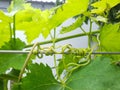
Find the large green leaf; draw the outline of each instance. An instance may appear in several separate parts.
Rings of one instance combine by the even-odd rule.
[[[29,66],[30,72],[31,73],[28,73],[26,77],[22,79],[22,83],[19,85],[16,84],[12,90],[62,90],[59,88],[61,88],[59,83],[55,80],[53,74],[52,76],[52,72],[49,66],[44,66],[43,64],[37,65],[39,64],[33,64]]]
[[[72,89],[64,89],[67,90],[119,90],[120,88],[120,84],[119,86],[120,81],[120,77],[119,79],[120,73],[120,67],[118,66],[112,65],[110,62],[111,59],[106,57],[97,57],[97,58],[93,60],[90,64],[84,67],[79,70],[76,70],[70,77],[66,83],[67,83],[67,87],[68,86]]]
[[[0,67],[1,65],[0,70],[0,74],[4,74],[6,71],[7,70],[10,68],[14,68],[20,70],[23,65],[26,58],[26,54],[22,55],[24,54],[0,54]],[[25,43],[22,42],[18,39],[16,39],[16,45],[14,45],[13,40],[12,40],[8,42],[4,44],[6,45],[3,45],[0,49],[1,50],[21,50],[25,47]]]
[[[85,17],[78,17],[76,21],[71,25],[66,27],[62,27],[61,31],[59,32],[62,34],[72,31],[80,27],[83,23],[85,19]]]

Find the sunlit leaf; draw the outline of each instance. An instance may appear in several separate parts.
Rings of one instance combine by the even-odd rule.
[[[31,4],[28,4],[26,5],[24,10],[20,10],[16,15],[16,24],[18,24],[24,22],[38,21],[40,18],[40,13],[41,13],[40,9],[36,9],[31,6]]]
[[[106,0],[108,4],[110,7],[111,8],[115,6],[120,3],[120,0],[113,0],[115,1],[111,0]]]
[[[92,6],[97,8],[98,9],[94,9],[90,12],[94,13],[98,13],[97,14],[103,13],[106,8],[107,8],[106,1],[107,0],[103,0],[96,2],[90,5]]]
[[[33,8],[29,5],[24,9],[26,10],[23,10],[19,11],[16,15],[16,28],[19,30],[24,30],[26,35],[27,35],[27,39],[29,43],[30,42],[36,38],[40,35],[40,33],[44,32],[42,31],[46,29],[46,34],[47,32],[47,25],[45,28],[45,24],[49,21],[48,20],[50,13],[48,10],[46,10],[42,12],[40,11],[42,10]]]
[[[46,10],[41,12],[41,10],[32,8],[29,6],[23,10],[19,11],[16,15],[16,19],[17,29],[21,29],[26,31],[25,32],[27,36],[28,42],[30,42],[36,38],[42,33],[42,35],[46,38],[50,32],[50,30],[51,30],[59,25],[69,18],[82,13],[86,11],[88,6],[88,0],[68,0],[66,3],[59,7],[50,9],[51,10]],[[79,5],[80,4],[82,5]],[[72,8],[73,7],[75,8]]]
[[[10,23],[12,20],[9,16],[5,15],[5,13],[4,12],[0,10],[0,22],[5,22]]]
[[[3,43],[6,42],[10,40],[10,33],[9,24],[5,22],[0,22],[0,40],[1,38],[0,43],[0,47],[5,44]]]
[[[9,7],[8,8],[8,13],[9,11],[11,16],[12,14],[12,16],[18,12],[20,10],[24,8],[24,6],[23,6],[25,2],[25,0],[12,0],[12,1]]]
[[[76,21],[71,25],[66,27],[63,27],[60,32],[62,34],[72,31],[80,27],[83,23],[85,19],[85,17],[78,17]]]
[[[56,9],[55,13],[50,19],[48,23],[49,25],[49,26],[50,31],[53,27],[54,28],[62,23],[69,18],[74,16],[80,14],[84,13],[87,9],[89,0],[68,0],[67,3],[63,4],[62,6],[57,9]]]
[[[6,14],[2,11],[0,11],[0,40],[1,38],[0,43],[0,48],[4,43],[5,42],[9,41],[10,37],[10,27],[9,27],[11,22],[12,22],[11,18],[9,16],[5,15]]]
[[[120,0],[113,0],[115,1],[111,0],[101,0],[92,4],[90,5],[96,8],[91,11],[93,13],[97,13],[98,14],[105,13],[103,12],[107,9],[109,9],[120,3]]]

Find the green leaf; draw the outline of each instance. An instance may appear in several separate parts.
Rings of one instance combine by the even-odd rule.
[[[0,11],[0,40],[1,38],[0,43],[0,47],[5,44],[3,43],[6,42],[10,40],[10,27],[9,26],[10,22],[12,22],[11,18],[6,15],[5,14],[3,11]]]
[[[51,10],[46,10],[41,12],[41,10],[37,9],[31,8],[31,6],[27,6],[24,10],[19,11],[16,15],[16,25],[17,23],[16,28],[19,30],[25,30],[25,32],[27,36],[28,42],[30,42],[36,38],[42,33],[42,35],[46,38],[49,34],[50,30],[54,29],[56,27],[61,24],[66,20],[74,16],[82,13],[86,11],[88,6],[88,0],[68,0],[66,3],[59,7],[50,9]],[[80,4],[82,5],[79,5]]]
[[[106,0],[103,0],[96,2],[90,5],[92,6],[96,8],[97,9],[92,9],[91,13],[95,13],[100,14],[104,12],[107,7]]]
[[[6,71],[7,70],[10,68],[12,68],[20,70],[23,65],[26,58],[26,54],[22,55],[24,54],[0,54],[0,67],[1,65],[0,70],[0,74],[4,74]],[[0,50],[21,50],[25,47],[25,43],[23,42],[20,41],[22,40],[16,39],[16,45],[13,45],[13,39],[10,41],[5,43],[5,45],[0,48]]]
[[[29,66],[29,68],[30,72],[28,73],[26,77],[23,78],[21,84],[19,85],[16,84],[16,86],[15,84],[12,90],[62,90],[59,88],[61,88],[59,83],[55,80],[51,70],[49,66],[46,65],[45,67],[43,64],[37,65],[39,64],[33,64]]]
[[[6,42],[10,40],[10,33],[8,25],[10,24],[2,22],[1,24],[0,22],[0,40],[1,38],[0,43],[0,47],[5,44],[3,43]]]
[[[68,0],[67,2],[55,10],[55,14],[51,17],[47,25],[49,25],[49,29],[50,31],[53,27],[54,28],[58,26],[66,20],[70,18],[79,14],[80,14],[84,13],[87,9],[89,0]]]
[[[112,24],[104,25],[102,29],[101,28],[100,37],[100,41],[101,45],[105,50],[110,51],[117,51],[115,52],[120,51],[120,47],[119,49],[120,43],[120,27],[119,29],[120,25],[119,23],[117,24]]]
[[[0,10],[0,19],[1,21],[0,22],[5,22],[9,23],[13,20],[8,16],[4,13],[4,12]]]
[[[61,34],[65,34],[66,33],[74,30],[78,28],[82,25],[85,20],[85,17],[78,17],[76,21],[71,25],[66,27],[63,27],[60,32]]]
[[[98,14],[105,13],[103,12],[107,9],[109,9],[120,3],[120,0],[113,0],[115,1],[111,0],[103,0],[96,2],[90,5],[96,8],[94,9],[92,9],[91,13],[95,13]]]
[[[106,57],[97,57],[97,58],[93,60],[90,64],[84,67],[79,69],[80,70],[77,70],[74,72],[73,73],[67,81],[66,84],[72,89],[64,89],[67,90],[119,90],[120,88],[120,84],[119,86],[120,81],[120,77],[119,79],[120,73],[120,67],[118,66],[112,65],[110,62],[111,59]]]
[[[120,3],[120,0],[113,0],[115,1],[111,0],[107,0],[107,2],[110,8],[114,7],[115,6]]]
[[[6,80],[10,80],[17,81],[18,79],[18,75],[19,77],[20,70],[18,70],[12,69],[9,73],[5,74],[1,74],[0,77],[1,78]]]
[[[53,76],[50,67],[42,65],[44,64],[37,65],[39,64],[36,64],[29,66],[30,72],[26,75],[28,76],[24,77],[20,83],[21,84],[14,84],[14,86],[12,90],[34,90],[32,89],[39,90],[119,90],[120,88],[120,84],[119,86],[120,81],[120,77],[119,79],[120,73],[120,67],[118,66],[112,65],[110,62],[111,59],[106,57],[97,57],[97,58],[91,61],[91,63],[86,66],[79,69],[73,72],[64,85],[61,84],[56,81]]]
[[[100,37],[100,43],[102,48],[107,51],[118,52],[120,51],[120,27],[119,29],[120,25],[119,23],[115,24],[112,24],[104,25],[102,29],[101,28]],[[117,57],[118,62],[120,60],[120,56],[118,55],[115,56],[114,54],[113,56],[115,59],[115,61]]]
[[[36,9],[31,6],[31,4],[28,4],[26,5],[24,10],[20,10],[17,14],[16,12],[16,24],[22,23],[23,22],[27,22],[36,21],[36,23],[39,19],[40,21],[40,16],[39,15],[41,14],[41,10],[40,9]]]
[[[27,39],[29,43],[40,35],[44,29],[45,28],[46,29],[45,25],[47,22],[49,15],[50,15],[48,10],[46,10],[42,12],[41,11],[41,10],[33,8],[30,6],[26,7],[26,8],[27,9],[19,11],[16,15],[16,28],[19,30],[24,30],[26,35],[27,35]],[[47,29],[46,32],[47,34]]]
[[[12,1],[9,7],[8,8],[8,12],[10,12],[10,15],[14,16],[18,11],[24,8],[25,0],[12,0]]]

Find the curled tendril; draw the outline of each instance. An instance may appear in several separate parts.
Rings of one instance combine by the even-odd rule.
[[[54,50],[53,46],[50,47],[46,50],[44,50],[45,52],[46,57],[47,56],[51,55],[52,56],[55,52],[55,48]]]
[[[43,58],[43,53],[39,53],[41,52],[39,51],[43,49],[38,45],[37,46],[37,53],[36,54],[39,59]]]
[[[42,58],[43,56],[43,52],[46,56],[50,55],[57,54],[63,54],[67,53],[70,54],[74,54],[74,56],[75,54],[74,59],[78,57],[79,58],[87,57],[88,52],[92,51],[91,50],[90,48],[82,49],[83,48],[77,49],[78,48],[73,48],[71,44],[66,44],[68,45],[65,45],[61,47],[61,51],[57,52],[56,49],[53,48],[53,46],[44,48],[41,48],[38,44],[36,52],[33,53],[36,54],[38,58]]]
[[[86,49],[76,49],[76,48],[72,48],[71,46],[70,50],[72,54],[74,54],[73,61],[75,61],[77,57],[79,60],[77,60],[77,62],[72,62],[66,65],[67,68],[64,69],[67,71],[68,74],[64,77],[64,80],[66,78],[67,79],[67,77],[69,77],[72,74],[72,72],[80,67],[88,65],[91,60],[90,55],[91,57],[92,49],[89,48],[86,48]],[[84,58],[85,60],[84,61],[80,61],[81,60]],[[74,52],[74,53],[73,52]],[[75,59],[75,60],[74,59]],[[79,61],[80,61],[80,62]]]
[[[64,45],[62,48],[61,53],[64,53],[65,51],[68,52],[72,50],[72,45],[70,44],[66,44],[68,45]]]

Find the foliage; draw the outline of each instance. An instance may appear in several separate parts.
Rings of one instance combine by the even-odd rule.
[[[0,43],[0,47],[5,44],[3,43],[9,41],[10,37],[9,31],[10,33],[9,28],[9,23],[12,21],[11,18],[6,15],[5,15],[3,11],[0,11],[0,38],[4,38],[5,39],[1,39]]]
[[[14,55],[15,54],[0,54],[0,64],[1,66],[0,70],[0,74],[4,74],[6,71],[7,70],[11,68],[17,69],[20,70],[23,65],[26,58],[26,55],[22,55],[18,54]],[[16,39],[16,45],[15,46],[11,45],[13,42],[13,40],[10,41],[5,43],[5,45],[3,45],[0,49],[1,50],[21,50],[25,45],[26,44],[22,42],[18,39]]]
[[[26,31],[25,34],[26,32],[28,42],[30,42],[39,36],[40,33],[42,33],[42,35],[46,38],[51,30],[56,27],[60,25],[63,22],[69,18],[70,18],[78,14],[80,14],[86,11],[87,10],[88,0],[79,0],[71,1],[73,0],[68,0],[68,2],[64,4],[63,5],[56,8],[53,8],[48,11],[49,10],[41,11],[37,9],[35,9],[30,6],[26,6],[25,10],[23,10],[17,13],[16,16],[17,20],[16,18],[16,24],[17,24],[16,28],[21,30],[21,29]],[[79,5],[79,3],[83,3],[85,5]],[[75,8],[70,8],[70,7],[74,7]],[[67,14],[63,14],[65,13],[67,12]],[[33,36],[33,32],[34,30],[34,34]],[[72,12],[74,13],[69,13]],[[31,13],[28,13],[29,12]],[[32,27],[29,27],[30,26]]]
[[[110,51],[120,51],[119,45],[120,47],[120,42],[119,44],[120,40],[117,38],[120,38],[120,31],[119,33],[120,29],[119,27],[120,25],[119,23],[115,23],[117,24],[108,24],[103,26],[101,30],[100,39],[101,45],[105,50]]]
[[[120,12],[119,14],[120,7],[119,9],[120,5],[120,4],[118,4],[112,8],[111,9],[109,12],[108,18],[109,16],[109,21],[113,23],[118,22],[120,21]]]
[[[114,0],[114,2],[111,0],[101,0],[97,2],[96,2],[91,5],[96,8],[98,9],[94,9],[90,12],[100,14],[104,13],[104,11],[113,7],[120,3],[120,1],[118,0]]]
[[[85,17],[78,17],[76,21],[74,22],[75,23],[67,27],[63,27],[60,32],[62,34],[69,32],[76,29],[82,25],[85,20]]]
[[[72,87],[72,90],[80,90],[78,89],[85,90],[114,90],[112,89],[116,90],[119,90],[120,88],[119,84],[120,80],[119,77],[120,72],[119,71],[120,67],[118,66],[117,66],[110,64],[111,62],[110,63],[110,58],[104,57],[96,57],[90,64],[86,66],[81,68],[81,69],[74,72],[70,77],[66,83],[67,83],[67,87],[68,85],[71,89]]]
[[[4,88],[3,81],[4,80],[0,79],[0,90],[3,90]]]
[[[78,89],[87,90],[111,90],[115,89],[116,90],[120,89],[119,82],[120,84],[120,80],[119,78],[120,70],[119,72],[120,67],[110,64],[110,58],[104,57],[96,57],[95,60],[92,61],[91,64],[88,65],[74,72],[66,82],[65,85],[63,85],[59,83],[55,80],[51,70],[49,66],[44,66],[43,64],[37,65],[39,64],[30,65],[29,70],[30,68],[30,71],[26,77],[22,79],[22,84],[17,84],[15,85],[13,90],[33,90],[33,89],[37,90],[41,89],[42,90],[51,90],[55,89],[56,90],[80,90]],[[33,85],[35,86],[31,87],[29,87]],[[32,78],[35,77],[37,78]],[[33,72],[35,73],[32,73]]]
[[[23,6],[25,2],[24,0],[13,0],[8,8],[8,12],[10,12],[10,15],[14,16],[19,10],[23,9]]]
[[[119,73],[119,66],[120,56],[118,55],[95,56],[91,57],[92,51],[120,52],[120,14],[119,12],[120,0],[89,0],[64,0],[62,3],[58,0],[56,6],[48,10],[42,10],[34,8],[30,4],[25,2],[25,0],[13,0],[8,8],[8,14],[0,10],[0,39],[1,37],[0,46],[0,50],[22,50],[27,48],[24,47],[29,47],[28,49],[30,53],[28,55],[24,54],[0,54],[0,90],[7,90],[7,84],[8,80],[12,80],[14,82],[12,85],[12,90],[34,90],[32,89],[39,90],[81,90],[118,90],[120,89],[119,82],[120,84]],[[56,42],[66,40],[72,38],[79,37],[81,36],[88,36],[88,48],[75,48],[71,45],[66,43],[68,45],[56,47]],[[75,18],[75,22],[68,26],[63,28],[58,32],[61,34],[65,34],[79,28],[83,31],[83,33],[77,34],[72,36],[57,38],[56,32],[57,28],[61,26],[64,22],[71,18]],[[54,59],[54,67],[49,66],[42,63],[39,64],[33,63],[31,59],[38,57],[38,58],[42,58],[44,53],[47,57],[47,55],[53,55]],[[33,45],[30,45],[31,42],[37,38],[41,33],[45,39],[50,35],[52,40],[40,42]],[[23,42],[18,38],[16,38],[16,33],[17,29],[25,32],[27,43]],[[94,32],[92,30],[92,25],[94,22],[98,27],[98,31]],[[97,47],[97,50],[92,47],[91,40],[93,39],[93,35],[96,41],[95,47]],[[40,44],[47,44],[52,42],[53,46],[49,47],[41,47]],[[89,26],[89,32],[82,27],[85,23]],[[62,54],[62,58],[58,60],[55,54]],[[32,50],[30,52],[29,48]],[[57,51],[60,49],[62,51]],[[53,73],[54,69],[56,71]],[[53,32],[53,34],[50,33]],[[33,57],[30,56],[33,55]]]
[[[119,44],[120,40],[119,37],[120,39],[120,31],[119,33],[120,29],[119,26],[120,28],[120,24],[118,23],[115,24],[109,24],[105,25],[101,28],[100,41],[102,49],[106,51],[117,52],[119,52],[120,50],[119,45],[120,47],[120,42]],[[110,55],[114,58],[115,62],[116,60],[119,61],[120,60],[120,56],[112,55]]]
[[[55,89],[58,90],[56,89],[60,88],[60,83],[59,85],[58,81],[55,80],[51,70],[49,66],[46,66],[42,64],[38,65],[39,64],[34,64],[29,66],[30,72],[27,73],[27,77],[23,78],[22,80],[22,84],[21,85],[17,84],[15,85],[17,86],[14,86],[13,90],[33,90],[33,89],[37,90],[41,89],[42,90],[51,90]],[[33,85],[36,85],[32,87],[29,87]],[[36,78],[33,78],[34,77]]]

